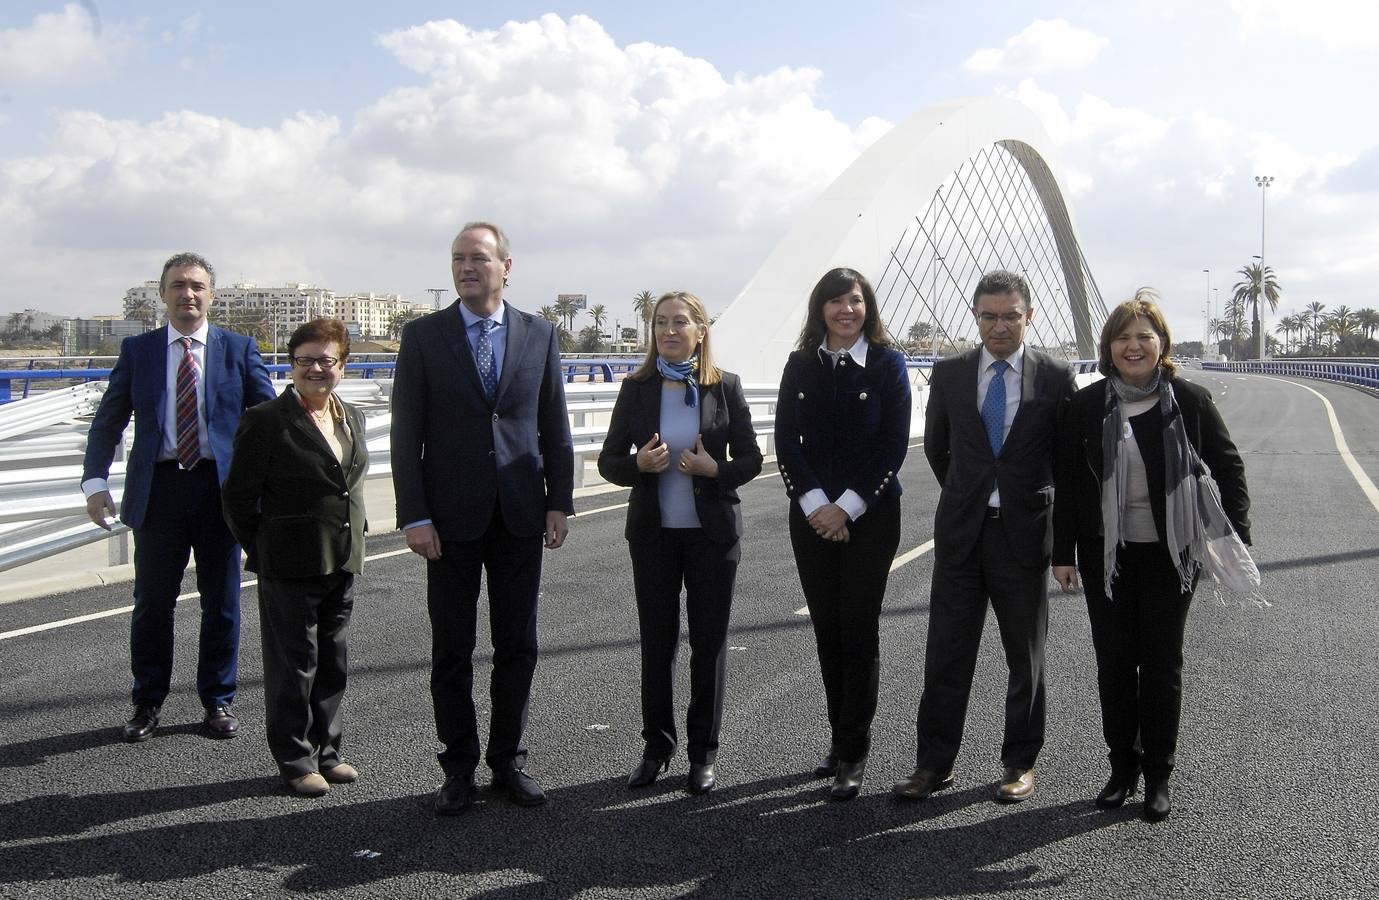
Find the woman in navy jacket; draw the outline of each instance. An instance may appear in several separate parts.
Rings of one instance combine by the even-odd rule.
[[[715,367],[710,350],[708,316],[702,302],[692,294],[674,291],[659,298],[653,310],[654,339],[642,366],[622,383],[598,463],[600,474],[611,483],[631,487],[626,532],[632,564],[641,643],[641,692],[645,746],[642,758],[628,777],[629,788],[649,786],[668,765],[678,742],[673,705],[673,674],[680,633],[679,598],[684,585],[690,648],[690,699],[687,719],[688,791],[699,795],[713,789],[726,667],[726,642],[743,522],[736,488],[758,476],[763,461],[739,377]]]
[[[781,380],[775,423],[776,456],[790,501],[789,528],[798,571],[814,629],[831,733],[831,747],[815,775],[835,778],[829,796],[836,800],[851,800],[859,792],[870,747],[870,728],[877,704],[879,669],[879,617],[890,566],[899,542],[901,486],[897,475],[906,454],[911,420],[911,391],[903,356],[886,339],[872,287],[864,276],[852,269],[838,268],[826,273],[813,290],[798,348],[789,356]]]

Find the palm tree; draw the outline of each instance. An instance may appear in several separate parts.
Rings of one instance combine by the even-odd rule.
[[[564,329],[568,334],[572,331],[574,317],[578,314],[578,308],[574,301],[568,298],[558,299],[554,307],[557,314],[564,322]]]
[[[910,326],[907,334],[908,338],[915,346],[917,351],[918,346],[928,340],[932,334],[933,328],[929,322],[917,321]]]
[[[633,308],[642,321],[642,340],[643,346],[648,346],[650,342],[650,327],[655,304],[655,300],[651,292],[646,289],[633,296]]]
[[[593,319],[595,327],[602,333],[604,324],[607,317],[607,312],[604,304],[596,304],[587,310],[588,315]]]
[[[1275,329],[1275,333],[1280,333],[1284,335],[1284,342],[1285,352],[1287,352],[1290,336],[1295,329],[1297,323],[1294,316],[1283,316],[1278,322]]]
[[[143,296],[129,302],[125,310],[126,317],[143,323],[145,330],[151,330],[157,320],[157,307],[151,298]]]
[[[16,312],[9,314],[8,320],[8,332],[16,336],[20,334],[24,318],[23,313]]]
[[[1234,287],[1233,298],[1241,298],[1253,308],[1253,320],[1251,334],[1251,342],[1257,342],[1261,334],[1262,322],[1260,307],[1261,300],[1268,303],[1271,312],[1277,309],[1281,289],[1275,277],[1272,267],[1262,265],[1254,262],[1238,271],[1247,280],[1237,283]]]
[[[1319,342],[1319,324],[1322,317],[1322,312],[1325,308],[1325,304],[1313,300],[1305,309],[1306,318],[1311,321],[1312,343],[1315,347]]]
[[[543,305],[539,311],[539,315],[546,321],[554,325],[560,323],[560,316],[551,305]]]
[[[1343,354],[1347,352],[1346,346],[1357,326],[1355,316],[1347,306],[1342,305],[1326,318],[1325,328],[1336,337],[1336,352]]]
[[[1236,361],[1242,357],[1242,340],[1245,334],[1245,320],[1248,304],[1246,300],[1238,296],[1233,296],[1224,303],[1223,313],[1227,327],[1222,337],[1228,338],[1231,345],[1230,357]]]
[[[1359,310],[1354,314],[1357,325],[1366,339],[1372,338],[1375,331],[1379,329],[1379,311],[1372,308],[1364,308]]]

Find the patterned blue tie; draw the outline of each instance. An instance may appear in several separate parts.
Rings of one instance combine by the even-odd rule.
[[[498,381],[495,358],[489,332],[497,325],[490,319],[482,319],[479,323],[479,334],[477,342],[476,359],[478,369],[487,399],[491,403],[495,400]]]
[[[999,456],[1003,441],[1005,411],[1006,405],[1006,386],[1004,380],[1004,372],[1011,367],[1005,360],[997,360],[991,365],[994,375],[989,385],[981,410],[981,416],[992,448],[993,456]]]

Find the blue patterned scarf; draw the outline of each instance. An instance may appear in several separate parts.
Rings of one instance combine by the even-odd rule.
[[[687,388],[685,395],[685,404],[692,408],[697,406],[699,395],[699,387],[697,377],[699,358],[697,353],[692,357],[684,362],[676,363],[670,363],[658,354],[657,359],[657,369],[665,379],[684,382]]]

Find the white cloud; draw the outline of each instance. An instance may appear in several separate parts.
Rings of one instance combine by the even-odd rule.
[[[1063,19],[1036,20],[1020,33],[1006,40],[1004,48],[985,48],[975,51],[962,65],[967,71],[982,74],[1008,73],[1019,74],[1036,74],[1063,69],[1079,69],[1090,65],[1109,42],[1106,38],[1087,30],[1076,27]]]
[[[1314,41],[1339,49],[1360,50],[1379,49],[1379,5],[1365,0],[1309,0],[1303,3],[1296,0],[1231,0],[1230,6],[1246,34],[1262,34]]]
[[[817,70],[782,68],[762,75],[727,78],[710,64],[668,47],[642,43],[619,47],[592,18],[547,16],[485,32],[454,22],[433,22],[381,36],[378,42],[423,79],[419,84],[393,89],[361,109],[339,117],[301,113],[271,128],[250,128],[228,119],[185,110],[145,122],[108,119],[95,112],[63,112],[51,146],[41,155],[0,161],[0,238],[13,248],[40,247],[52,257],[90,247],[120,246],[155,257],[181,247],[205,247],[225,272],[258,279],[326,280],[337,289],[409,290],[446,283],[445,248],[452,228],[470,218],[492,218],[505,224],[514,238],[516,302],[537,306],[558,290],[611,289],[617,296],[678,285],[701,292],[715,306],[727,304],[792,216],[890,125],[873,119],[852,127],[816,104]],[[115,273],[104,291],[115,296],[147,274]]]
[[[44,13],[35,17],[30,27],[0,29],[0,85],[24,82],[53,82],[81,80],[102,69],[125,52],[130,42],[127,32],[120,28],[102,29],[86,8],[70,2],[58,13]]]

